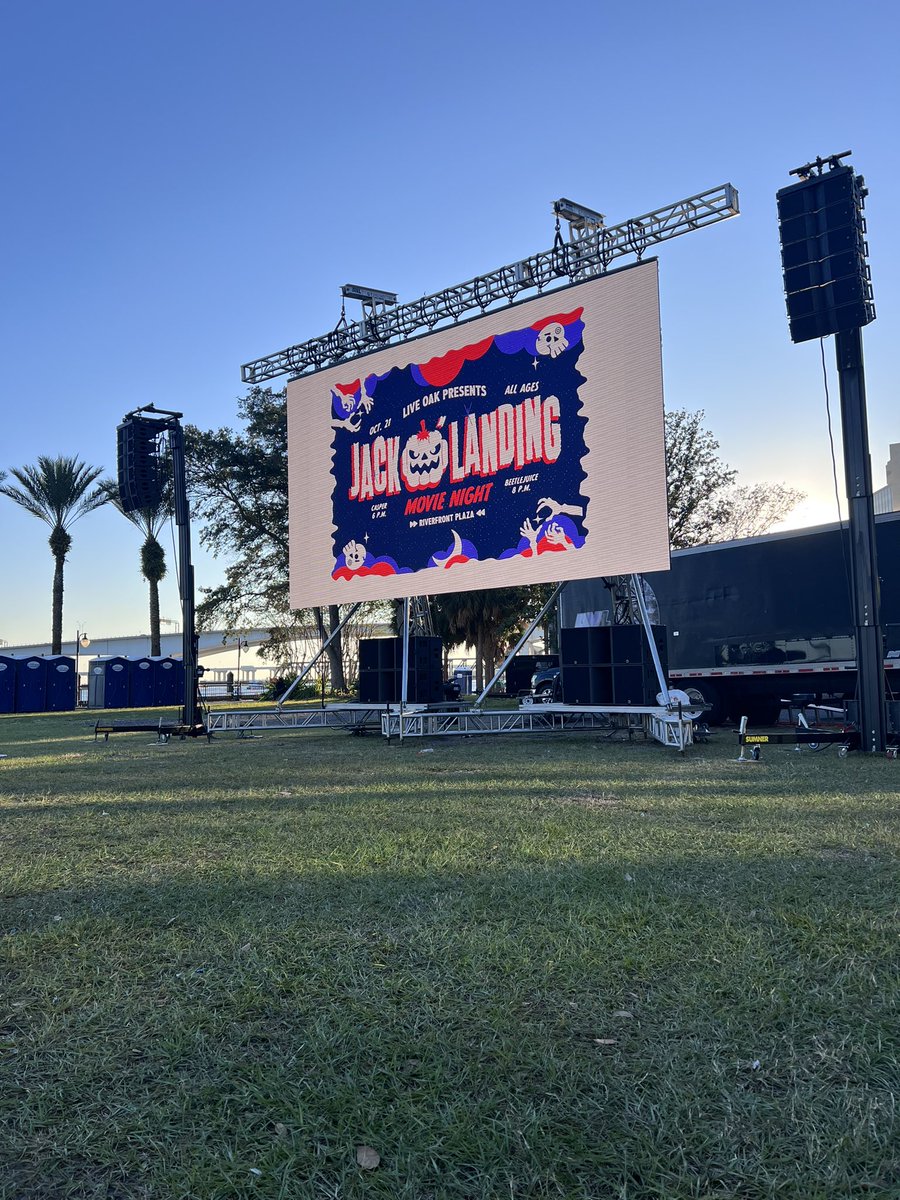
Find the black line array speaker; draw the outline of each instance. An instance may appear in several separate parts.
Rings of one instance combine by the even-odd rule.
[[[361,639],[359,645],[359,674],[358,697],[360,703],[400,703],[402,687],[403,642],[401,637]],[[442,643],[439,637],[412,636],[409,640],[409,667],[406,699],[411,703],[439,703],[443,698]]]
[[[162,498],[162,485],[158,450],[159,422],[138,417],[130,417],[117,427],[118,453],[117,457],[119,494],[122,507],[125,512],[158,507]]]
[[[836,166],[780,190],[776,195],[785,292],[791,339],[796,343],[862,327],[872,321],[875,315],[865,239],[864,199],[867,194],[863,179],[848,166]]]
[[[562,703],[576,705],[655,705],[659,685],[651,653],[642,625],[621,625],[560,629]],[[664,673],[667,673],[666,629],[661,626],[652,626],[651,630]]]

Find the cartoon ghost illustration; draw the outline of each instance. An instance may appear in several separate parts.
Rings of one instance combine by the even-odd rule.
[[[408,438],[401,456],[400,467],[400,474],[407,489],[412,491],[437,486],[448,466],[449,454],[447,443],[438,428],[428,431],[423,418],[420,422],[420,430]]]
[[[568,341],[565,336],[564,326],[560,323],[555,322],[547,325],[539,332],[536,342],[536,350],[539,355],[555,358],[568,348]]]

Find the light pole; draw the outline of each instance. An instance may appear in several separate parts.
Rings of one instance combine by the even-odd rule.
[[[236,639],[237,653],[237,685],[234,698],[241,700],[241,653],[242,649],[247,649],[249,645],[248,641],[239,634]],[[227,646],[229,639],[227,634],[222,639],[222,644]]]
[[[87,634],[83,631],[77,631],[75,642],[75,708],[80,706],[81,689],[79,669],[79,657],[81,649],[87,649],[91,643]]]

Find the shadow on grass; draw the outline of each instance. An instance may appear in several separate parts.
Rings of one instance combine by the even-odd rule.
[[[613,747],[576,739],[395,748],[331,735],[151,749],[128,740],[53,764],[3,763],[4,871],[0,1062],[11,1083],[0,1095],[6,1173],[0,1185],[18,1200],[55,1197],[349,1200],[774,1200],[890,1196],[900,1181],[891,1141],[893,878],[885,830],[896,779],[890,765],[776,758],[745,771],[727,762],[731,745],[679,760],[657,746]],[[383,1156],[377,1171],[361,1172],[354,1151],[365,1143]]]
[[[686,877],[680,861],[628,879],[620,862],[511,865],[496,860],[468,870],[349,862],[291,871],[260,863],[257,875],[116,882],[53,894],[50,914],[18,903],[24,926],[6,938],[10,1087],[1,1101],[24,1195],[139,1195],[219,1196],[476,1197],[739,1197],[888,1195],[897,1168],[889,1149],[891,1023],[885,986],[892,945],[887,891],[847,902],[846,876],[834,861],[755,856],[740,864],[708,856],[702,874]],[[377,1176],[363,1176],[354,1163],[358,1144],[374,1145],[384,1159]]]

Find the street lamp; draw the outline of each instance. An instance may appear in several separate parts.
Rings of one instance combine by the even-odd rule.
[[[75,643],[75,658],[76,708],[80,706],[81,696],[81,689],[79,669],[79,655],[81,649],[86,649],[90,646],[91,642],[86,632],[81,631],[77,631]]]
[[[241,700],[241,653],[242,649],[247,649],[249,645],[248,641],[239,634],[236,640],[237,652],[237,686],[235,698]],[[226,634],[222,639],[222,644],[227,646],[229,639]]]

